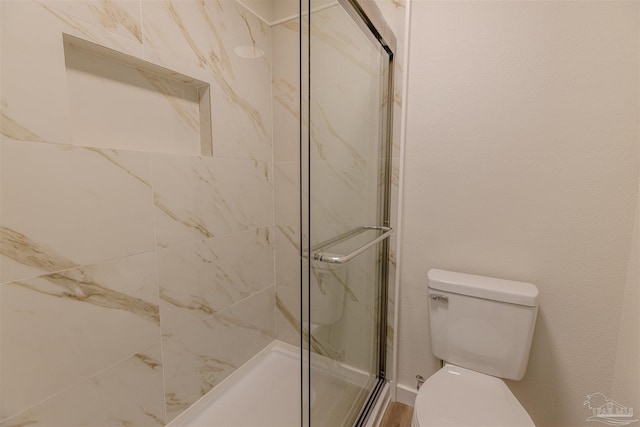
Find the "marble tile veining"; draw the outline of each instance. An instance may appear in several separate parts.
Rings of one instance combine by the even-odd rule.
[[[293,226],[277,226],[275,234],[275,263],[276,285],[276,329],[278,339],[293,345],[300,345],[300,273],[299,240],[298,228]]]
[[[0,317],[1,425],[93,426],[98,425],[163,425],[170,418],[263,348],[275,335],[274,253],[275,249],[272,148],[271,29],[235,1],[25,0],[0,3],[1,44],[0,143]],[[113,50],[117,61],[127,55],[134,59],[133,77],[117,69],[112,60],[71,51],[88,42]],[[190,86],[197,79],[198,90],[173,86],[157,74],[158,66],[170,69],[167,74]],[[211,148],[202,147],[203,123],[211,125]],[[138,89],[155,95],[138,102],[129,95]],[[282,97],[283,105],[293,106],[292,94]],[[147,59],[153,72],[137,66]],[[203,96],[210,102],[202,115]]]
[[[241,301],[227,310],[182,329],[163,340],[163,351],[165,367],[165,385],[167,412],[167,421],[174,418],[233,372],[240,366],[274,339],[275,298],[273,286]]]
[[[0,107],[0,131],[2,135],[10,139],[31,141],[38,142],[44,142],[44,139],[19,122],[8,115],[7,108],[7,104],[3,98]]]
[[[313,18],[311,22],[311,51],[317,65],[313,69],[322,77],[322,81],[331,84],[346,81],[352,81],[360,79],[364,76],[372,77],[379,73],[380,65],[380,54],[378,49],[357,26],[340,4],[313,13]],[[334,65],[340,63],[340,68]]]
[[[153,249],[153,218],[149,201],[151,197],[149,155],[141,153],[106,151],[48,144],[37,144],[2,141],[2,231],[0,245],[3,282],[55,271],[75,265],[84,265]]]
[[[272,46],[273,58],[272,65],[273,119],[274,123],[273,132],[274,160],[279,161],[299,161],[299,77],[298,73],[299,63],[299,50],[297,46],[299,35],[298,21],[294,19],[277,25],[272,28]]]
[[[384,136],[381,132],[382,116],[380,105],[384,93],[381,89],[381,74],[350,76],[346,72],[342,75],[335,72],[336,81],[325,80],[324,76],[318,77],[311,87],[312,102],[311,107],[311,159],[327,160],[350,159],[354,165],[363,170],[367,168],[377,168],[378,164],[376,160],[378,146],[382,146],[381,140]],[[354,121],[354,115],[359,118]]]
[[[215,3],[170,1],[162,2],[142,2],[145,47],[157,51],[168,52],[177,58],[195,65],[207,71],[214,83],[211,89],[212,110],[218,112],[212,116],[214,155],[247,159],[266,160],[270,158],[272,127],[271,123],[270,28],[233,0],[221,0]],[[235,53],[245,47],[257,54],[249,58]]]
[[[153,218],[150,204],[151,194],[150,158],[149,154],[75,147],[59,145],[3,141],[1,145],[2,155],[2,208],[0,242],[2,273],[1,281],[6,282],[51,272],[78,265],[85,265],[153,249]]]
[[[155,253],[144,254],[4,284],[0,288],[2,300],[0,331],[3,340],[0,359],[2,374],[2,403],[0,409],[3,416],[10,416],[65,388],[70,386],[123,359],[138,353],[144,354],[145,349],[160,339],[158,295]]]
[[[161,310],[163,331],[167,334],[183,326],[208,317],[225,309],[231,305],[273,284],[274,278],[273,266],[274,246],[271,228],[262,228],[209,239],[200,242],[173,247],[158,251]]]
[[[29,266],[41,271],[59,271],[69,269],[77,266],[74,262],[60,255],[50,248],[46,246],[42,245],[23,234],[6,227],[0,226],[0,255],[14,262],[23,266]],[[0,272],[0,278],[4,276]],[[0,262],[1,265],[6,263]]]
[[[300,191],[299,180],[300,171],[299,162],[276,162],[274,169],[274,187],[275,209],[275,223],[278,225],[285,225],[298,226],[300,211],[300,204],[297,195]]]
[[[163,425],[232,372],[276,335],[299,346],[299,256],[297,222],[298,55],[296,19],[270,28],[234,1],[27,0],[0,2],[1,57],[0,135],[12,140],[1,142],[0,307],[2,333],[0,419],[11,416],[1,427],[36,424],[61,426],[130,425]],[[213,158],[149,153],[164,150],[145,140],[144,152],[69,147],[100,145],[89,138],[75,139],[64,57],[63,32],[209,83],[212,143]],[[354,111],[363,111],[354,101],[367,87],[367,79],[379,72],[376,58],[349,47],[355,36],[338,28],[345,22],[334,19],[335,7],[320,13],[313,44],[325,65],[318,70],[326,83],[317,94],[320,125],[315,127],[314,153],[329,184],[317,194],[316,202],[335,191],[340,209],[320,204],[318,225],[325,238],[368,221],[363,184],[370,176],[367,154],[353,135],[364,135],[362,128],[347,127]],[[156,91],[166,95],[160,100],[185,127],[175,135],[198,134],[196,111],[179,96],[172,96],[162,82],[149,75],[141,77]],[[371,307],[363,288],[345,283],[345,300],[352,316],[371,316]],[[377,0],[395,28],[402,28],[404,0]],[[118,104],[122,114],[135,120],[143,109]],[[329,353],[325,342],[314,337],[311,344],[320,353]],[[358,264],[354,277],[369,280]],[[58,148],[18,141],[57,143]],[[41,404],[15,416],[16,412],[42,400]],[[395,97],[396,121],[400,116],[399,97]],[[331,55],[339,57],[342,67],[334,67]],[[164,358],[158,346],[163,338]]]
[[[251,227],[259,227],[273,224],[273,187],[270,163],[247,160],[161,155],[153,155],[153,180],[157,241],[158,247],[165,247],[245,230]]]
[[[277,339],[292,345],[300,346],[301,328],[301,324],[299,318],[299,305],[300,297],[298,293],[291,289],[286,289],[282,290],[278,289],[278,293],[276,296],[276,329]]]
[[[160,346],[156,344],[141,351],[112,367],[45,401],[41,404],[0,423],[1,427],[22,427],[36,425],[60,427],[131,426],[164,426],[165,412],[164,405],[162,367]]]
[[[275,263],[276,275],[279,286],[297,289],[299,286],[300,264],[299,266],[300,258],[299,253],[300,241],[299,228],[296,226],[276,226],[275,239],[276,259]]]
[[[71,143],[71,122],[64,63],[64,46],[62,34],[69,34],[127,54],[142,57],[142,46],[138,41],[107,30],[98,22],[91,23],[67,14],[54,7],[58,2],[50,1],[40,3],[33,1],[3,1],[0,26],[2,30],[1,51],[1,69],[0,118],[0,134],[12,139],[37,142],[41,141],[66,144]],[[82,5],[70,9],[84,9]]]
[[[139,2],[134,0],[89,0],[79,1],[57,0],[36,0],[37,2],[64,13],[84,21],[93,23],[101,27],[105,30],[142,43],[142,29]]]
[[[299,85],[299,49],[298,45],[299,41],[299,24],[297,19],[293,19],[271,27],[272,57],[272,69],[273,89],[274,95],[278,94],[296,92]]]
[[[315,233],[312,237],[312,245],[331,238],[360,226],[371,223],[370,216],[375,213],[368,203],[366,191],[367,187],[366,171],[354,166],[349,158],[341,161],[315,161],[314,176],[323,178],[311,181],[311,209],[315,214],[312,218]]]
[[[298,92],[288,92],[280,94],[274,94],[273,103],[274,130],[273,134],[274,140],[274,159],[277,161],[299,161],[300,154],[299,135],[299,131]]]
[[[77,301],[100,307],[118,310],[128,310],[136,316],[150,321],[159,325],[160,319],[157,305],[108,288],[93,279],[80,269],[72,269],[65,271],[42,276],[46,280],[30,279],[9,283],[6,287],[17,286],[52,297]]]
[[[300,279],[299,244],[300,187],[299,98],[299,26],[297,18],[273,26],[271,32],[272,54],[273,138],[274,178],[275,220],[276,227],[275,238],[276,312],[276,331],[278,339],[293,345],[300,345],[301,328],[300,313]]]

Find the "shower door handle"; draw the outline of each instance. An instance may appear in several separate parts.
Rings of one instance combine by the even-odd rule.
[[[368,242],[346,255],[339,255],[321,252],[312,252],[311,258],[316,261],[334,264],[344,264],[378,243],[388,238],[393,234],[394,230],[389,227],[363,227],[367,229],[375,229],[385,231],[383,234]]]

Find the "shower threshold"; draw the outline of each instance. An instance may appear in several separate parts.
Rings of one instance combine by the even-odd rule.
[[[301,427],[300,403],[301,386],[300,348],[275,340],[235,372],[170,423],[166,427],[268,427]],[[343,427],[350,426],[360,410],[354,402],[360,401],[359,396],[368,394],[368,387],[372,380],[366,373],[341,364],[321,356],[312,355],[311,422],[312,426]]]

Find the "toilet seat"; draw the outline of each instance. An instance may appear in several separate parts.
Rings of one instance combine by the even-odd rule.
[[[501,379],[456,366],[447,364],[424,382],[416,398],[412,423],[412,427],[470,426],[485,427],[503,426],[516,427],[536,427],[526,411]]]

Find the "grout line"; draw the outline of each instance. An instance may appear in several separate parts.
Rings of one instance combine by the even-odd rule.
[[[269,26],[270,67],[269,66],[270,76],[270,100],[271,122],[271,161],[272,205],[272,219],[271,234],[273,241],[273,268],[274,288],[273,309],[274,307],[273,318],[273,324],[274,338],[278,338],[278,319],[276,302],[278,277],[277,268],[277,260],[278,254],[276,241],[277,239],[276,232],[276,217],[277,213],[276,204],[277,199],[276,172],[275,149],[276,145],[275,132],[275,111],[274,106],[275,100],[274,96],[273,71],[273,52],[275,52],[274,45],[273,30]]]
[[[48,272],[43,272],[30,276],[8,280],[4,282],[0,282],[0,286],[4,285],[8,285],[19,282],[41,278],[55,274],[60,274],[74,270],[85,269],[100,265],[119,261],[128,258],[149,254],[156,251],[151,249],[120,256],[97,261],[86,264],[80,264],[72,267]]]
[[[272,21],[269,25],[274,26],[282,24],[290,21],[296,19],[298,19],[300,14],[295,14],[297,15],[292,15]],[[334,1],[334,2],[311,9],[312,13],[320,12],[320,11],[339,5],[339,1]],[[303,16],[307,16],[308,12],[306,11],[301,14]]]
[[[160,358],[162,379],[163,397],[163,422],[167,423],[166,384],[166,371],[164,353],[163,328],[160,292],[159,267],[159,249],[157,242],[157,209],[155,209],[154,185],[155,167],[153,159],[153,155],[150,155],[150,174],[152,218],[153,230],[154,247],[155,263],[155,281],[157,296],[157,300],[159,319],[158,344],[160,348]]]
[[[265,24],[270,28],[273,24],[266,19],[260,14],[258,13],[252,8],[247,5],[242,1],[238,0],[235,0],[235,3],[246,10],[252,14],[259,20]]]
[[[212,314],[202,318],[194,320],[177,328],[167,331],[166,337],[162,331],[162,342],[174,336],[179,334],[186,329],[191,327],[196,324],[210,320],[226,313],[230,310],[234,309],[238,305],[245,302],[249,299],[254,297],[261,293],[266,291],[273,286],[275,291],[275,281],[268,285],[263,288],[256,291],[220,310],[216,311]]]
[[[135,354],[131,354],[105,367],[90,375],[83,377],[76,382],[48,396],[34,404],[2,420],[0,424],[7,423],[11,420],[16,418],[60,396],[80,386],[94,378],[113,369],[127,361],[135,357]],[[142,351],[144,351],[152,347],[157,344],[152,344],[145,347]]]

